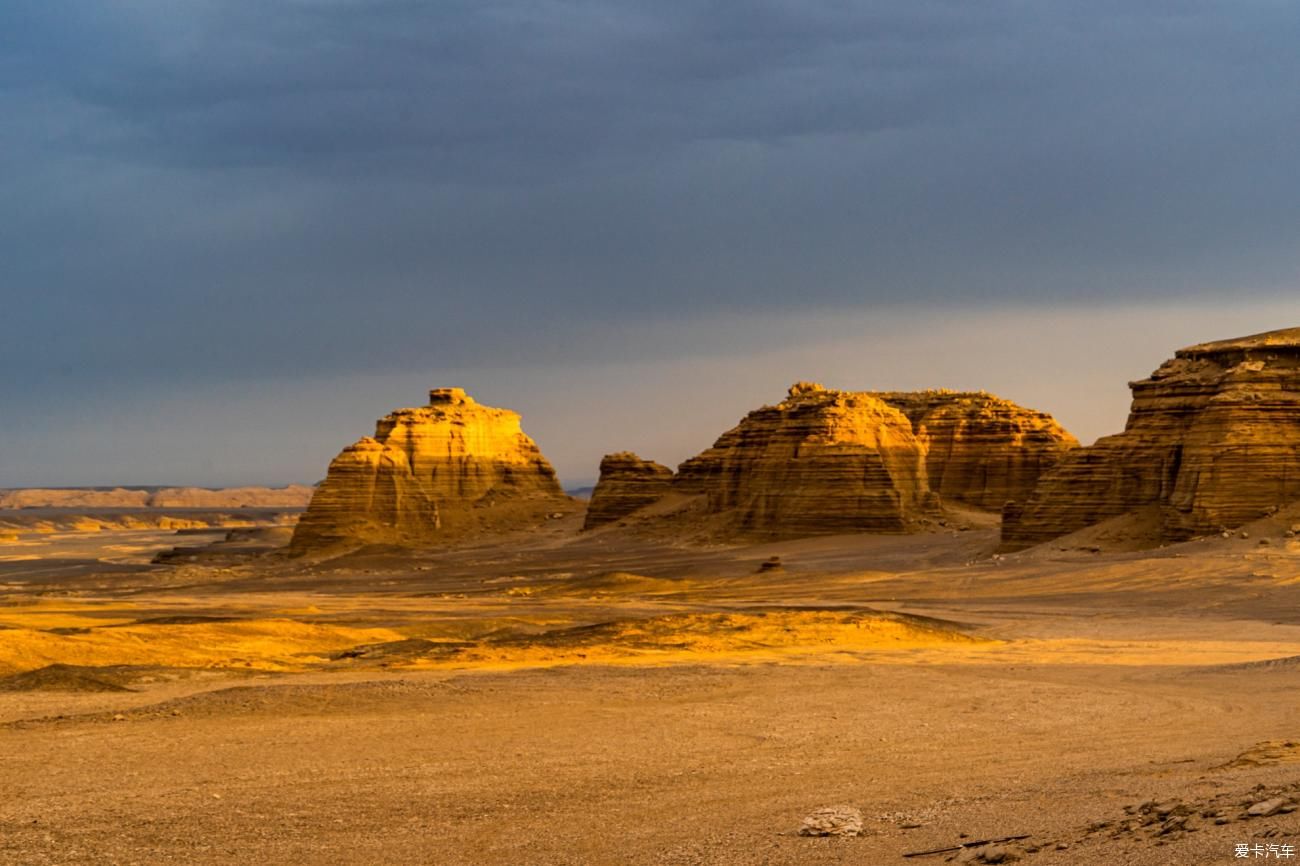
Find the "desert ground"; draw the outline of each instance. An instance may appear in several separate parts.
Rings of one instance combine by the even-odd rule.
[[[14,534],[0,549],[0,864],[865,864],[1020,861],[1036,864],[1200,864],[1236,862],[1242,844],[1254,859],[1280,859],[1300,845],[1300,545],[1289,529],[1300,516],[1286,511],[1232,534],[1142,550],[1140,521],[1106,526],[1019,553],[999,554],[996,521],[978,513],[954,514],[925,534],[831,536],[783,543],[690,543],[621,526],[583,533],[579,506],[536,530],[435,551],[368,549],[344,557],[287,559],[281,527],[178,536],[158,529]],[[859,809],[864,833],[844,838],[799,835],[804,816],[830,805]]]

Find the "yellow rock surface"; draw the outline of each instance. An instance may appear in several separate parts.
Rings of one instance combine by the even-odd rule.
[[[711,448],[681,465],[674,487],[680,491],[706,493],[710,512],[726,514],[738,532],[790,536],[862,531],[904,531],[914,518],[937,511],[938,503],[928,486],[925,461],[926,448],[903,413],[870,394],[829,390],[808,382],[791,386],[786,401],[751,412],[733,429],[723,434]]]
[[[1029,493],[1041,475],[1078,442],[1048,415],[981,392],[852,392],[827,389],[814,383],[796,383],[782,403],[752,412],[706,451],[682,464],[675,478],[668,479],[666,469],[626,453],[606,456],[589,508],[588,527],[619,518],[663,496],[665,492],[706,494],[709,512],[723,517],[737,533],[788,537],[863,531],[907,531],[920,519],[938,512],[942,497],[981,508],[999,509],[1009,500]]]
[[[299,553],[350,543],[413,545],[431,544],[485,525],[525,521],[534,513],[567,501],[549,463],[521,428],[520,416],[513,411],[479,405],[460,388],[442,388],[431,391],[428,406],[396,410],[378,422],[375,434],[347,447],[334,461],[295,530],[290,549]]]
[[[913,392],[882,392],[873,394],[904,413],[927,448],[926,461],[929,486],[947,502],[954,501],[985,509],[1000,510],[1008,501],[1022,499],[1032,492],[1040,476],[1079,443],[1047,413],[1029,409],[987,393],[930,390]]]
[[[1028,500],[1008,507],[1002,536],[1009,545],[1023,546],[1047,540],[1145,506],[1160,506],[1162,536],[1175,541],[1252,521],[1300,497],[1300,327],[1184,348],[1146,379],[1131,383],[1133,403],[1125,431],[1069,454],[1043,478]]]
[[[647,505],[651,504],[670,492],[674,473],[670,468],[654,462],[645,460],[630,452],[620,452],[604,456],[601,462],[599,481],[591,496],[583,528],[590,529],[616,521]]]

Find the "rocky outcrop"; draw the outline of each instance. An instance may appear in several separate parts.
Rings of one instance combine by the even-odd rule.
[[[549,463],[521,428],[519,415],[508,410],[482,406],[457,387],[431,390],[428,406],[396,410],[377,423],[375,436],[364,438],[336,456],[295,532],[290,551],[298,553],[344,544],[373,543],[413,546],[431,544],[489,526],[505,529],[567,501]]]
[[[1040,475],[1078,443],[1049,416],[982,392],[847,392],[805,382],[793,385],[783,403],[753,411],[709,449],[680,465],[677,475],[628,453],[608,456],[588,516],[588,527],[624,517],[669,492],[701,495],[726,529],[741,535],[792,536],[864,531],[904,531],[938,511],[942,497],[983,509],[999,509],[1009,500],[1029,494]]]
[[[681,465],[674,490],[706,494],[709,512],[726,515],[733,530],[747,534],[792,536],[864,531],[903,531],[917,518],[936,511],[938,503],[927,482],[924,442],[915,435],[908,417],[882,400],[869,394],[829,390],[813,383],[797,383],[782,403],[752,411],[733,429],[722,435],[711,448]]]
[[[1300,327],[1242,338],[1182,348],[1147,379],[1131,383],[1133,405],[1124,431],[1072,452],[1043,477],[1027,501],[1010,505],[1004,514],[1003,538],[1008,546],[1025,546],[1045,541],[1145,506],[1160,506],[1162,534],[1169,541],[1241,525],[1300,497]]]
[[[947,502],[959,502],[983,509],[1000,510],[1010,500],[1022,500],[1032,492],[1040,476],[1055,465],[1066,452],[1079,446],[1077,440],[1046,413],[1032,410],[984,392],[956,392],[941,389],[915,392],[878,392],[873,395],[906,414],[917,436],[926,444],[926,464],[929,486]]]
[[[674,475],[670,468],[654,462],[645,460],[630,452],[620,452],[604,456],[601,462],[599,480],[592,494],[585,518],[584,529],[590,529],[616,521],[660,499],[669,492]]]

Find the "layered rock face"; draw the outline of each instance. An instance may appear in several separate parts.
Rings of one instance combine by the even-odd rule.
[[[428,544],[476,529],[494,508],[525,516],[530,507],[538,511],[567,500],[548,461],[521,428],[517,412],[479,405],[460,388],[442,388],[431,391],[429,406],[397,410],[377,423],[375,436],[363,438],[336,457],[296,529],[290,550],[299,553],[343,543]]]
[[[1027,501],[1010,505],[1004,515],[1003,540],[1014,547],[1045,541],[1144,506],[1160,505],[1163,536],[1174,541],[1245,523],[1300,497],[1300,327],[1247,337],[1182,348],[1147,379],[1132,383],[1133,403],[1125,431],[1067,455],[1055,469],[1045,475]]]
[[[601,462],[599,480],[590,500],[583,529],[589,529],[616,521],[658,500],[669,492],[674,475],[671,469],[655,462],[644,460],[632,452],[621,452],[604,456]]]
[[[980,508],[999,509],[1010,499],[1027,495],[1042,474],[1078,443],[1049,416],[987,394],[944,391],[871,393],[830,390],[814,383],[796,383],[782,403],[752,412],[704,453],[681,464],[677,475],[629,454],[610,455],[603,464],[588,520],[588,527],[624,517],[668,492],[706,495],[708,512],[721,515],[741,534],[792,536],[861,531],[904,531],[916,520],[937,512],[942,496]]]
[[[879,392],[872,395],[903,412],[927,447],[926,463],[929,486],[946,501],[956,501],[982,509],[999,510],[1009,501],[1023,499],[1032,492],[1040,476],[1055,465],[1068,450],[1078,447],[1078,442],[1048,414],[1025,408],[987,393],[933,390],[916,392]]]
[[[915,435],[906,415],[870,394],[828,390],[811,382],[793,385],[783,403],[753,411],[736,427],[721,436],[711,448],[681,465],[674,489],[707,494],[709,511],[728,515],[737,531],[756,534],[807,535],[862,531],[902,531],[915,519],[936,510],[938,501],[927,485],[925,444]]]

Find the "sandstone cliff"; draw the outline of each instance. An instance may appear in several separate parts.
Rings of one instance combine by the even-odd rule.
[[[863,531],[904,531],[914,519],[935,512],[938,504],[927,483],[924,444],[914,433],[906,415],[870,394],[828,390],[816,384],[798,383],[782,403],[752,411],[735,428],[722,435],[712,447],[681,465],[674,489],[706,494],[709,512],[726,514],[735,532],[791,536]]]
[[[1184,348],[1146,379],[1132,383],[1132,408],[1124,431],[1067,455],[1055,469],[1045,475],[1027,501],[1010,505],[1004,516],[1003,539],[1009,546],[1024,546],[1045,541],[1144,506],[1159,505],[1163,537],[1174,541],[1247,522],[1300,497],[1300,327]]]
[[[907,415],[917,436],[927,444],[926,463],[929,486],[947,502],[959,502],[983,509],[1000,510],[1008,501],[1022,499],[1032,492],[1041,474],[1055,465],[1068,450],[1078,447],[1078,441],[1046,413],[1029,409],[987,393],[932,390],[915,392],[881,392],[872,394]]]
[[[345,543],[430,544],[488,526],[507,528],[512,521],[523,521],[567,501],[551,467],[532,440],[522,432],[518,413],[480,405],[457,387],[431,390],[428,406],[396,410],[377,423],[375,436],[363,439],[343,451],[334,461],[297,527],[290,548],[299,553]]]
[[[903,531],[938,510],[942,497],[982,509],[1000,509],[1008,500],[1029,495],[1040,475],[1079,443],[1049,416],[982,392],[853,392],[830,390],[813,383],[796,383],[783,403],[752,412],[704,453],[681,464],[676,478],[666,469],[626,453],[606,457],[589,512],[587,527],[615,520],[649,504],[668,492],[704,495],[707,510],[735,533],[756,535],[791,536],[859,531]]]
[[[641,508],[653,503],[668,493],[674,476],[672,470],[660,464],[645,460],[630,452],[621,452],[604,456],[601,462],[599,481],[592,494],[586,515],[584,530],[616,521]]]

